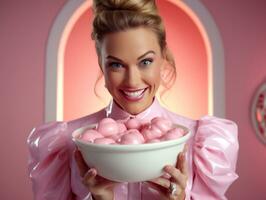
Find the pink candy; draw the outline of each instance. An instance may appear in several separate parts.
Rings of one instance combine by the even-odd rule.
[[[118,125],[118,129],[119,133],[125,132],[127,129],[126,125],[124,123],[120,122],[118,122],[117,125]]]
[[[162,137],[162,140],[170,140],[177,139],[183,136],[184,134],[184,130],[180,128],[174,128],[170,130]]]
[[[101,120],[98,124],[96,129],[89,129],[84,131],[81,136],[80,139],[87,142],[98,144],[121,144],[125,145],[132,144],[155,143],[168,140],[178,139],[186,134],[184,130],[185,129],[174,127],[174,124],[170,121],[161,117],[155,117],[149,122],[135,118],[124,121],[118,120],[116,121],[111,118],[105,118]]]
[[[115,144],[115,141],[113,139],[109,138],[97,138],[99,139],[95,139],[94,142],[96,144]]]
[[[139,129],[141,125],[141,123],[138,119],[134,118],[132,119],[127,120],[125,124],[128,130],[129,129]]]
[[[125,132],[121,132],[123,133],[118,133],[118,134],[107,137],[113,139],[116,143],[120,143],[122,136],[125,135]]]
[[[132,129],[125,132],[127,133],[121,137],[121,139],[120,143],[123,144],[141,144],[145,142],[145,140],[141,133],[136,129]]]
[[[82,134],[81,139],[85,141],[87,141],[93,143],[95,139],[99,138],[103,138],[103,135],[101,134],[97,131],[92,129],[89,129],[87,130]]]
[[[159,139],[151,139],[153,140],[149,140],[145,143],[157,143],[162,141]]]
[[[150,140],[161,137],[162,136],[162,132],[158,132],[156,129],[152,129],[152,127],[150,128],[146,128],[141,130],[141,132],[143,136],[145,139],[146,140]]]
[[[108,136],[117,134],[119,132],[119,128],[117,122],[111,118],[105,118],[101,120],[98,125],[97,130],[99,132],[104,136]]]
[[[156,117],[152,119],[151,122],[153,126],[158,128],[159,129],[163,132],[165,132],[169,131],[172,127],[173,126],[171,121],[169,121],[169,120],[158,117]]]

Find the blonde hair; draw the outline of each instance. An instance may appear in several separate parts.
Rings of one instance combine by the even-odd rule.
[[[171,88],[175,81],[176,77],[176,71],[174,59],[170,51],[167,47],[166,42],[166,35],[164,25],[160,16],[158,12],[155,0],[93,0],[93,9],[94,15],[93,26],[93,30],[91,34],[92,39],[95,40],[95,44],[96,50],[98,57],[100,57],[101,42],[106,34],[111,33],[122,31],[132,28],[142,27],[146,27],[152,30],[156,34],[161,51],[165,57],[168,62],[168,66],[169,66],[162,77],[162,84],[166,90],[163,91],[161,95],[167,90]],[[102,76],[99,76],[97,80],[96,85],[98,83]],[[99,96],[96,90],[94,89],[97,96]]]

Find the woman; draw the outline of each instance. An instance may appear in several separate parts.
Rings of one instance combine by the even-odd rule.
[[[29,166],[35,198],[39,200],[44,199],[66,200],[71,199],[97,199],[105,200],[114,199],[118,200],[129,199],[170,199],[181,200],[186,199],[203,200],[226,199],[225,194],[226,190],[237,177],[235,170],[236,159],[238,150],[237,127],[234,122],[224,119],[209,116],[205,116],[198,120],[189,119],[171,112],[161,106],[155,96],[161,83],[167,90],[175,78],[175,66],[170,52],[166,45],[165,30],[154,1],[150,0],[94,0],[94,17],[92,38],[95,42],[99,65],[105,78],[105,85],[113,99],[107,107],[91,115],[68,122],[54,122],[43,125],[33,130],[28,139],[30,148],[31,158]],[[157,116],[163,117],[190,128],[194,137],[188,142],[186,150],[177,157],[177,166],[165,166],[166,176],[140,183],[118,183],[105,179],[97,174],[97,169],[89,169],[83,160],[80,152],[75,151],[75,147],[71,140],[71,131],[88,124],[96,123],[106,116],[117,120],[133,117],[146,120],[150,120]],[[171,73],[166,76],[164,72],[170,68]]]

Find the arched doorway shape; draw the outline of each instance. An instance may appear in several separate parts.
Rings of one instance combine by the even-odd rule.
[[[48,39],[46,59],[46,68],[45,99],[45,121],[62,120],[63,118],[63,75],[64,65],[63,54],[66,40],[73,26],[79,17],[87,8],[91,6],[92,2],[87,0],[78,0],[74,1],[67,1],[55,20]],[[182,1],[172,0],[168,1],[182,8],[194,20],[198,27],[206,44],[208,55],[208,91],[209,97],[208,114],[223,117],[225,116],[224,81],[224,57],[223,48],[219,32],[211,16],[202,3],[198,0],[186,0]]]

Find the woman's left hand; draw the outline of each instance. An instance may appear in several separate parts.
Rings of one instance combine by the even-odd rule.
[[[166,176],[162,176],[158,178],[151,180],[148,181],[148,184],[155,189],[160,193],[163,200],[184,200],[185,198],[185,189],[187,184],[188,176],[188,170],[187,163],[185,157],[186,152],[187,150],[187,146],[185,146],[184,150],[178,156],[176,167],[170,165],[164,166],[164,170],[167,174]],[[176,186],[175,192],[171,194],[171,189],[169,188],[173,186]]]

